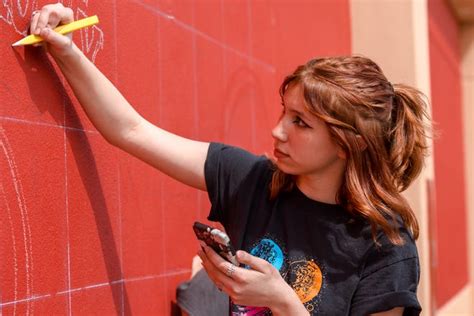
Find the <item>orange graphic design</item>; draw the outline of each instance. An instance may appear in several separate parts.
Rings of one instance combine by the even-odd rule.
[[[302,303],[306,303],[316,297],[320,291],[322,284],[322,274],[321,270],[313,260],[309,261],[303,260],[301,261],[295,261],[290,264],[290,283],[295,292],[296,292]]]

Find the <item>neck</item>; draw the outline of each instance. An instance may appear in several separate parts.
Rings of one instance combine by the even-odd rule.
[[[336,171],[338,172],[322,175],[320,174],[302,175],[297,176],[296,180],[296,184],[299,189],[304,195],[313,200],[329,204],[337,204],[336,200],[336,196],[341,186],[343,178],[344,169],[340,169]]]

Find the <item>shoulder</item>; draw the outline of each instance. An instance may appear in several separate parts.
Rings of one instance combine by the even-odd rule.
[[[398,223],[398,229],[403,240],[403,244],[398,245],[391,242],[384,232],[379,231],[375,243],[371,237],[371,244],[364,257],[363,269],[361,273],[362,278],[388,266],[396,264],[402,266],[408,265],[413,268],[419,269],[418,258],[418,253],[415,241],[409,231],[400,223]]]
[[[388,238],[384,234],[380,232],[377,237],[378,244],[372,241],[372,245],[368,249],[365,255],[361,269],[357,288],[352,299],[351,314],[356,315],[366,315],[398,307],[404,307],[405,311],[404,313],[408,315],[418,315],[421,310],[417,297],[417,289],[420,278],[420,266],[415,242],[407,230],[401,226],[400,233],[405,242],[401,245],[392,244]]]
[[[244,149],[219,143],[211,143],[209,147],[204,169],[205,178],[207,190],[212,202],[218,196],[225,200],[234,198],[236,194],[244,189],[246,191],[267,182],[271,178],[272,170],[272,165],[269,159],[264,156],[258,156]]]
[[[260,170],[262,172],[272,172],[273,168],[271,161],[266,157],[262,155],[256,155],[245,149],[220,143],[210,143],[205,165],[205,170],[208,171],[216,170],[239,174],[240,178],[244,175],[246,175],[252,171]]]

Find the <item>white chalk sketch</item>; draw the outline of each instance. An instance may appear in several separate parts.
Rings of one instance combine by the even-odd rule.
[[[31,16],[32,12],[39,9],[37,0],[2,0],[0,7],[0,21],[11,26],[15,32],[23,36],[28,35],[29,20]],[[96,25],[94,26],[76,31],[76,37],[79,31],[80,42],[80,46],[83,52],[94,62],[99,51],[104,48],[104,32]],[[89,4],[89,0],[83,0],[77,1],[68,0],[64,1],[58,1],[71,8],[74,10],[75,19],[79,19],[88,17],[87,8]]]
[[[95,25],[88,28],[84,28],[80,30],[80,33],[82,50],[94,63],[98,52],[104,48],[104,34],[102,30]],[[79,8],[77,8],[75,18],[76,20],[88,17],[87,13]],[[88,0],[85,0],[86,5]]]
[[[0,194],[3,198],[5,208],[0,208],[6,210],[7,214],[8,224],[9,222],[10,231],[12,242],[11,248],[13,256],[13,269],[14,277],[13,300],[16,301],[18,300],[18,264],[17,253],[16,240],[13,222],[12,213],[3,186],[2,182],[0,182]],[[13,315],[17,314],[16,313],[16,305],[14,305],[13,310]],[[1,247],[7,251],[8,247]],[[7,242],[4,238],[1,242]],[[9,262],[4,262],[4,264],[9,264]],[[1,256],[4,258],[5,261],[5,256]],[[1,213],[0,216],[4,216]],[[2,205],[1,200],[0,205]]]
[[[12,263],[14,276],[14,299],[16,300],[19,294],[29,297],[33,295],[33,273],[34,267],[33,260],[32,239],[28,213],[28,209],[23,192],[23,189],[12,148],[3,127],[0,124],[0,163],[4,164],[1,169],[6,169],[7,173],[0,179],[0,195],[3,195],[0,199],[0,205],[5,204],[0,210],[5,210],[7,214],[3,214],[4,211],[0,212],[0,216],[6,216],[10,223],[13,257]],[[18,251],[17,239],[16,235],[18,231],[17,227],[21,227],[21,236],[18,236],[18,240],[23,240],[24,256],[24,271],[25,281],[24,288],[25,293],[19,293],[19,288],[23,289],[23,285],[19,286],[18,281],[20,267],[18,263],[21,255]],[[16,198],[11,206],[8,202],[7,192],[14,192]],[[33,314],[33,304],[28,301],[27,306],[26,315]],[[10,266],[9,262],[2,261],[2,265],[6,268]],[[6,250],[9,247],[1,247]],[[5,239],[0,242],[7,242]],[[15,306],[14,313],[17,311]]]

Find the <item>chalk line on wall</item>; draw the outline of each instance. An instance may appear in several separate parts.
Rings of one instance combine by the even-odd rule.
[[[18,298],[18,266],[17,253],[16,240],[15,236],[12,216],[10,207],[7,200],[5,191],[4,190],[2,182],[0,182],[0,195],[2,195],[6,208],[7,214],[10,230],[12,241],[13,259],[14,281],[13,295],[15,302]],[[17,314],[16,313],[16,304],[13,309],[13,315]],[[6,249],[7,247],[3,248]]]
[[[140,276],[127,278],[125,279],[123,278],[115,281],[93,284],[77,288],[72,288],[68,290],[42,295],[35,295],[26,298],[13,301],[4,302],[0,302],[0,309],[4,307],[35,301],[42,300],[64,295],[68,295],[72,293],[81,292],[104,287],[109,287],[113,285],[120,284],[130,283],[135,282],[143,282],[166,278],[166,277],[182,275],[188,275],[191,273],[191,269],[177,269],[166,273],[147,275]]]
[[[0,6],[0,20],[12,27],[17,34],[24,36],[28,35],[29,19],[33,11],[39,9],[37,0],[28,1],[14,0],[3,0]],[[96,25],[95,26],[78,31],[80,34],[80,43],[81,49],[94,63],[98,52],[104,48],[104,33],[101,28]],[[89,0],[82,0],[78,2],[81,7],[72,5],[72,0],[66,1],[57,1],[73,9],[75,18],[79,19],[87,17],[87,9],[89,4]]]
[[[16,238],[14,230],[13,220],[15,216],[7,202],[5,191],[5,188],[8,184],[12,186],[16,195],[16,200],[17,204],[15,206],[19,211],[21,219],[21,226],[23,238],[23,244],[25,252],[25,262],[26,294],[27,297],[32,296],[33,290],[33,281],[32,277],[33,273],[33,258],[31,230],[29,222],[28,210],[24,195],[21,181],[18,172],[14,156],[14,154],[4,129],[0,125],[0,144],[1,152],[5,158],[0,160],[7,163],[7,168],[9,172],[9,176],[1,178],[1,193],[6,204],[7,215],[11,221],[12,238],[14,263],[14,295],[16,299],[18,296],[18,253],[16,247]],[[33,312],[33,308],[32,303],[28,302],[26,311],[28,315]]]

